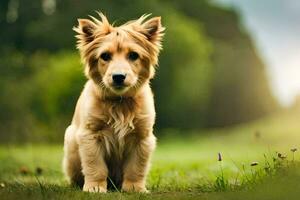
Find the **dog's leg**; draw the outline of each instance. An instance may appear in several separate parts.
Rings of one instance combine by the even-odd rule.
[[[70,184],[75,185],[73,186],[78,186],[82,187],[83,185],[83,176],[81,170],[81,164],[78,149],[78,145],[76,141],[76,133],[77,129],[75,125],[70,125],[66,130],[65,134],[64,145],[64,151],[63,166],[63,170],[66,176],[68,177]]]
[[[106,164],[104,160],[104,149],[96,134],[91,132],[90,130],[82,130],[79,134],[79,151],[81,159],[82,165],[82,170],[84,177],[84,184],[83,189],[84,191],[105,193],[107,190],[107,181],[108,170]]]
[[[151,134],[152,135],[148,137],[139,141],[136,145],[133,146],[130,152],[129,157],[124,167],[124,173],[123,177],[122,190],[128,192],[148,192],[145,186],[146,182],[146,177],[150,163],[150,158],[152,153],[155,148],[156,144],[156,138]]]

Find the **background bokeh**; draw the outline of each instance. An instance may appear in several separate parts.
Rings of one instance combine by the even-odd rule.
[[[163,1],[155,0],[146,1],[142,0],[125,0],[103,1],[79,0],[1,0],[0,5],[0,137],[0,143],[49,142],[62,142],[65,127],[70,123],[76,101],[86,80],[82,73],[83,67],[80,62],[80,58],[75,46],[76,41],[72,29],[77,23],[77,18],[86,18],[90,15],[97,16],[95,10],[99,10],[106,14],[110,21],[117,25],[140,16],[145,13],[162,16],[162,22],[167,29],[163,44],[164,48],[160,57],[160,62],[156,76],[152,84],[155,96],[157,114],[156,135],[161,136],[166,130],[198,130],[204,128],[225,127],[254,120],[270,114],[281,109],[271,91],[265,65],[258,52],[250,34],[241,22],[241,16],[235,9],[218,5],[206,0],[197,1],[187,0],[167,0]],[[181,131],[177,134],[187,134]]]

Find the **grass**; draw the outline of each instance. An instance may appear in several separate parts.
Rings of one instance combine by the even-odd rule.
[[[299,151],[293,152],[289,150],[293,148],[298,148],[300,144],[300,114],[294,113],[281,113],[276,115],[250,123],[228,128],[195,131],[187,136],[182,132],[180,138],[177,130],[165,130],[165,137],[159,140],[157,150],[154,155],[152,167],[147,184],[152,194],[128,194],[117,192],[111,192],[104,195],[83,193],[79,189],[69,187],[63,177],[61,170],[62,145],[30,145],[16,146],[6,145],[0,147],[0,199],[100,199],[149,199],[268,199],[286,199],[288,194],[290,199],[300,195],[300,175],[295,165],[300,159]]]

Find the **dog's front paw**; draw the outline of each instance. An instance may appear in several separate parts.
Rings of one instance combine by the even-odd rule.
[[[137,182],[127,181],[125,180],[122,185],[122,191],[127,192],[137,192],[144,193],[148,193],[150,192],[146,189],[145,184],[144,182]]]
[[[89,182],[85,183],[83,187],[83,191],[87,192],[98,193],[106,193],[107,191],[107,186],[106,182]]]

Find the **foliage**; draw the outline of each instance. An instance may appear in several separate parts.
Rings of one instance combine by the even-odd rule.
[[[75,39],[72,27],[77,24],[76,18],[85,18],[90,14],[95,16],[94,10],[100,10],[107,14],[110,20],[117,25],[146,13],[151,13],[162,16],[163,24],[167,27],[163,50],[160,57],[160,64],[157,70],[157,75],[152,84],[155,95],[157,112],[157,127],[160,131],[165,128],[190,129],[231,125],[259,118],[272,112],[277,109],[277,105],[270,92],[263,64],[258,55],[246,30],[240,25],[239,16],[234,10],[218,7],[207,1],[184,1],[180,0],[170,1],[160,1],[156,0],[146,1],[136,0],[100,1],[102,2],[78,0],[55,1],[57,6],[52,11],[43,4],[48,1],[32,0],[12,0],[0,2],[1,11],[0,18],[0,38],[1,42],[0,55],[0,87],[2,94],[0,98],[0,134],[1,142],[30,141],[61,141],[64,129],[70,121],[76,101],[84,84],[85,79],[82,74],[78,53],[75,52]]]

